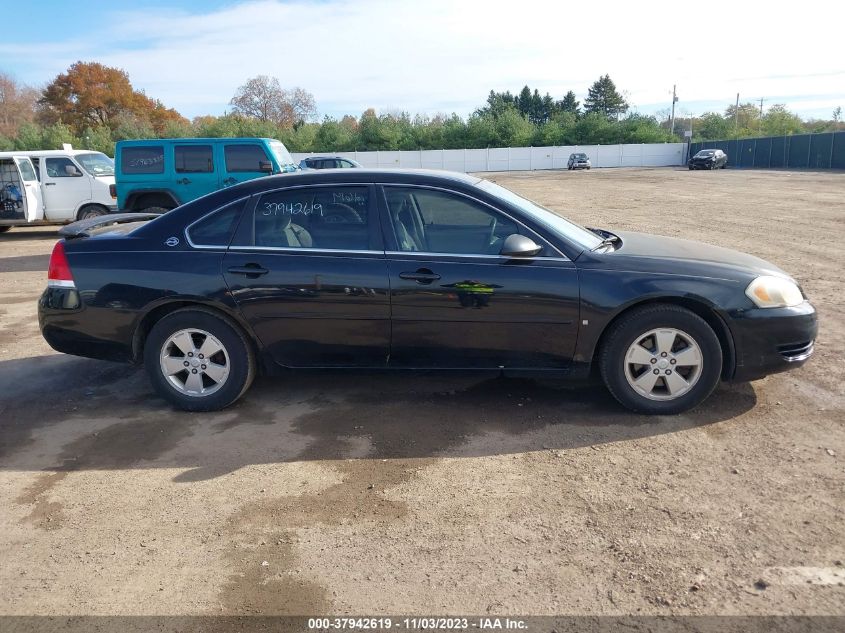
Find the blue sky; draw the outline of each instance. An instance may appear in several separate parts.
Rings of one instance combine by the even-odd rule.
[[[696,5],[657,1],[584,3],[546,1],[428,0],[424,3],[398,0],[181,0],[112,0],[108,2],[43,0],[37,3],[3,3],[3,21],[7,26],[0,41],[0,70],[30,85],[44,85],[77,60],[96,61],[126,69],[134,86],[188,116],[223,113],[237,86],[256,74],[276,75],[284,87],[299,86],[314,93],[321,115],[359,114],[369,106],[381,111],[467,114],[483,103],[490,89],[517,91],[526,83],[558,98],[571,88],[582,100],[589,85],[600,75],[608,72],[638,111],[651,114],[670,107],[672,84],[678,84],[678,114],[721,111],[740,94],[742,102],[783,103],[805,117],[830,118],[834,106],[845,106],[845,63],[838,26],[845,21],[845,4],[813,0],[802,2],[801,15],[828,15],[810,28],[795,28],[773,4],[763,12],[757,3],[733,3],[728,21],[723,10],[707,11]]]

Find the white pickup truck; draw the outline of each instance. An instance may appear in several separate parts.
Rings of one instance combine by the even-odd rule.
[[[41,224],[62,224],[106,214],[116,210],[114,167],[112,159],[102,153],[88,150],[75,150],[68,144],[61,150],[53,150],[10,152],[0,152],[0,234],[15,226],[25,226]]]

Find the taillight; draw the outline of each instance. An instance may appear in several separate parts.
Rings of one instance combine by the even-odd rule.
[[[110,184],[109,187],[109,192],[112,199],[116,199],[117,198],[116,189],[116,185],[114,184]]]
[[[65,253],[63,241],[58,241],[54,247],[49,263],[48,272],[48,287],[57,287],[74,288],[75,286],[70,267]]]

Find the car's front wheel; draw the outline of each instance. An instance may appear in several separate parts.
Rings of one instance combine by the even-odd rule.
[[[722,368],[722,350],[717,336],[705,320],[691,311],[676,305],[658,304],[635,309],[620,319],[609,333],[600,351],[599,366],[604,381],[612,395],[624,406],[634,411],[649,414],[676,414],[694,407],[710,395],[718,383]]]
[[[144,351],[145,367],[152,383],[158,393],[179,408],[191,411],[210,411],[225,408],[240,398],[249,387],[255,375],[255,361],[252,348],[243,333],[233,324],[213,311],[198,307],[177,310],[165,316],[154,325],[146,340]]]

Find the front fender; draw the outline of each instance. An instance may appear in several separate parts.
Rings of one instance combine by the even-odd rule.
[[[743,286],[741,281],[684,275],[647,273],[612,270],[582,269],[580,273],[581,295],[581,322],[574,360],[580,362],[591,362],[597,346],[608,326],[620,315],[638,305],[664,300],[676,303],[692,303],[710,311],[725,323],[730,310],[744,308]]]

